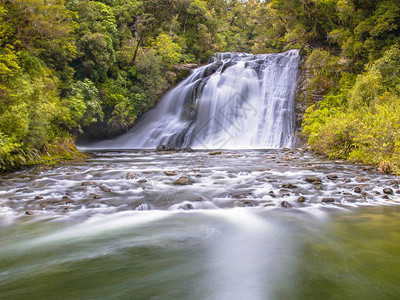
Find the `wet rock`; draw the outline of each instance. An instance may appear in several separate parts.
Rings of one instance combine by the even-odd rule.
[[[346,183],[350,183],[351,181],[351,179],[346,179],[342,182]]]
[[[190,210],[194,209],[192,204],[188,203],[186,204],[182,205],[184,206],[179,207],[184,210]]]
[[[217,151],[213,151],[208,153],[210,155],[221,155],[222,153],[222,151],[218,150]]]
[[[276,198],[276,196],[274,192],[272,191],[270,191],[269,194],[272,198]]]
[[[321,201],[321,202],[326,203],[332,203],[336,200],[333,198],[323,198]]]
[[[332,175],[327,175],[327,179],[331,180],[335,180],[338,179],[338,176],[334,174],[330,174]]]
[[[251,201],[243,201],[244,206],[249,207],[254,207],[258,205]]]
[[[390,180],[390,185],[397,186],[400,184],[398,180],[392,180],[391,182]]]
[[[206,69],[204,71],[204,77],[207,77],[213,74],[223,65],[222,61],[218,61],[206,67]],[[225,67],[226,69],[226,66]]]
[[[266,156],[266,159],[275,159],[277,157],[271,156]]]
[[[75,202],[74,200],[70,199],[69,199],[65,201],[65,204],[71,204]]]
[[[165,145],[161,144],[156,147],[156,151],[160,151],[158,152],[162,151],[166,151],[167,147]]]
[[[167,176],[173,176],[178,175],[181,173],[178,171],[174,171],[166,170],[168,171],[164,171],[164,174]]]
[[[292,188],[296,188],[298,187],[290,183],[285,183],[287,184],[283,184],[282,187],[285,188],[294,189]]]
[[[371,166],[364,166],[363,165],[362,170],[366,171],[370,171],[375,169],[375,167]]]
[[[384,194],[391,195],[393,194],[393,189],[389,188],[384,188],[383,190]]]
[[[323,190],[323,189],[322,185],[315,185],[315,189],[318,190]]]
[[[65,195],[65,196],[62,197],[62,200],[68,200],[69,198],[69,197]]]
[[[31,211],[25,211],[25,214],[28,215],[33,215],[33,212]]]
[[[190,180],[187,176],[183,176],[178,179],[178,180],[174,182],[174,185],[189,185],[193,184],[192,180]]]
[[[43,202],[40,203],[41,208],[42,207],[44,207],[48,204],[47,203],[43,201]]]
[[[37,197],[36,195],[34,199],[36,200],[40,200],[44,198],[43,196],[39,195]]]
[[[291,149],[289,148],[283,148],[282,151],[287,152],[291,151]]]
[[[83,181],[81,184],[81,186],[91,186],[96,185],[96,183],[92,181]]]
[[[369,178],[362,176],[357,176],[355,179],[356,181],[361,182],[369,181]]]
[[[300,203],[305,202],[306,198],[304,196],[300,196],[297,200],[297,202],[302,202]]]
[[[100,185],[100,189],[104,192],[111,192],[111,189],[108,187],[104,185]]]
[[[397,191],[396,189],[396,194],[400,194],[400,189],[398,189]]]
[[[186,152],[194,152],[194,150],[190,147],[185,147],[187,148],[182,148],[181,151]]]
[[[362,191],[360,187],[358,187],[358,186],[354,188],[354,192],[357,193],[361,193],[361,191]]]
[[[134,173],[132,172],[128,172],[126,175],[126,180],[128,180],[135,179],[139,177],[139,174]]]
[[[146,179],[142,179],[137,182],[141,183],[145,183],[148,181]]]
[[[305,178],[305,181],[309,183],[316,184],[321,184],[322,182],[322,180],[320,178],[316,177],[309,177]]]
[[[290,208],[293,206],[291,204],[286,201],[282,201],[280,205],[281,207],[286,208]]]
[[[100,199],[103,198],[99,195],[93,195],[93,199]]]
[[[294,157],[284,156],[282,156],[281,159],[287,161],[291,161],[295,159]]]
[[[388,195],[386,194],[382,196],[382,199],[390,199]]]

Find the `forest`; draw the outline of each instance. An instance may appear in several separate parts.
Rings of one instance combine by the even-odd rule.
[[[303,59],[301,67],[306,78],[297,99],[309,106],[304,117],[302,137],[314,151],[333,159],[342,159],[376,165],[385,173],[400,173],[400,2],[396,0],[264,0],[142,0],[0,0],[0,171],[14,170],[22,166],[81,156],[74,146],[76,138],[85,134],[94,138],[110,137],[126,132],[135,122],[139,116],[154,106],[159,98],[180,79],[180,71],[186,64],[205,64],[214,53],[226,51],[260,53],[280,52],[292,49],[300,49]]]

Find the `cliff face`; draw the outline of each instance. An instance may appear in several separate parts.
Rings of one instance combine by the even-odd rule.
[[[302,136],[302,125],[304,117],[305,111],[312,105],[316,104],[323,99],[326,93],[326,89],[322,87],[315,84],[315,76],[313,70],[306,63],[308,56],[303,56],[300,62],[299,67],[299,73],[297,91],[297,95],[295,101],[295,111],[296,133],[297,137],[300,139],[300,143],[307,143]]]

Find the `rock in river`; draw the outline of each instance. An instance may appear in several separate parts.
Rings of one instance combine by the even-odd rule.
[[[190,179],[186,176],[183,176],[178,179],[178,180],[174,182],[174,185],[189,185],[193,184],[192,180]]]
[[[326,203],[332,203],[336,200],[333,198],[323,198],[321,201],[321,202]]]
[[[130,172],[129,171],[126,175],[126,180],[135,179],[139,177],[139,174],[134,173]]]
[[[369,178],[362,176],[357,176],[355,179],[356,181],[361,182],[369,181]]]
[[[305,178],[305,181],[313,184],[321,184],[322,180],[320,178],[316,177],[309,177]]]
[[[164,174],[167,176],[173,176],[178,175],[181,173],[178,171],[173,171],[167,170],[163,172],[165,173]]]
[[[385,194],[392,195],[393,193],[393,189],[389,188],[384,188],[383,191]]]
[[[218,150],[217,151],[213,151],[208,153],[210,155],[221,155],[222,153],[222,151]]]
[[[286,201],[282,201],[280,205],[281,207],[286,208],[290,208],[293,206],[291,204]]]
[[[298,187],[290,183],[285,183],[287,184],[283,184],[282,187],[285,188],[294,189],[292,188],[296,188]]]
[[[304,196],[300,196],[297,200],[297,202],[305,202],[306,198]]]

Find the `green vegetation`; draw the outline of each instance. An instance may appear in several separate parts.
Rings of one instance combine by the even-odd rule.
[[[215,51],[235,51],[261,53],[282,51],[297,48],[306,56],[304,67],[309,75],[305,86],[307,98],[317,94],[323,96],[323,100],[309,108],[305,117],[303,132],[313,149],[330,157],[347,159],[380,165],[383,171],[400,172],[399,154],[400,62],[400,6],[399,1],[321,0],[247,0],[29,0],[1,0],[0,8],[0,171],[55,158],[73,158],[78,152],[72,151],[74,138],[84,133],[99,137],[113,136],[127,131],[142,113],[153,107],[162,94],[174,83],[173,73],[176,65],[187,63],[205,63]]]

